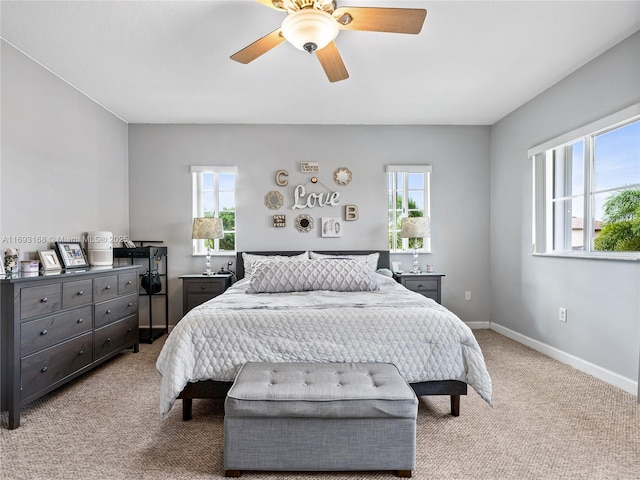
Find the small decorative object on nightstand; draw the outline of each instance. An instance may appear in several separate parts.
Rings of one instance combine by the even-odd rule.
[[[196,306],[201,304],[208,300],[217,296],[225,291],[232,283],[233,274],[229,273],[218,273],[211,275],[193,274],[183,275],[179,277],[183,282],[183,315]]]
[[[417,274],[409,273],[395,273],[394,278],[400,283],[408,289],[432,299],[441,304],[441,279],[446,275],[439,273],[421,273]]]

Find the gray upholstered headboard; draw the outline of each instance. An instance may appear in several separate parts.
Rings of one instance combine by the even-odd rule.
[[[341,255],[364,255],[374,253],[379,253],[378,269],[383,268],[390,269],[390,260],[389,251],[385,250],[333,250],[329,251],[323,250],[313,250],[318,253],[340,256]],[[244,253],[259,255],[278,255],[287,256],[296,255],[304,252],[304,250],[300,250],[296,251],[249,251]],[[237,252],[236,257],[236,275],[238,279],[244,278],[244,264],[242,256],[242,252]]]

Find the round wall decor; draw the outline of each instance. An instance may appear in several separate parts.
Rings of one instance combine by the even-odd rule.
[[[334,171],[334,179],[335,183],[342,186],[346,186],[351,182],[352,178],[352,172],[348,168],[344,167],[340,167]]]
[[[284,197],[280,192],[276,191],[269,191],[265,196],[264,202],[267,207],[274,210],[278,209],[282,207],[284,202]]]
[[[299,214],[295,219],[295,227],[298,231],[302,233],[306,233],[312,230],[314,226],[314,221],[312,216],[308,214]]]

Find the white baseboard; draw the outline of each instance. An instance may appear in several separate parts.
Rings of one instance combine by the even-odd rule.
[[[495,323],[491,322],[490,329],[529,347],[554,359],[571,366],[583,372],[593,376],[622,390],[636,396],[638,395],[638,382],[620,375],[560,350]]]
[[[469,326],[472,330],[477,329],[490,329],[491,327],[491,323],[489,322],[465,322],[467,326]]]

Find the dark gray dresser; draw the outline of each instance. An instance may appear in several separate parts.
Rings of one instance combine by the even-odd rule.
[[[20,426],[20,408],[87,371],[127,348],[138,351],[138,266],[95,267],[80,271],[69,270],[54,274],[0,279],[1,321],[0,338],[1,342],[0,399],[1,410],[9,413],[9,430]]]

